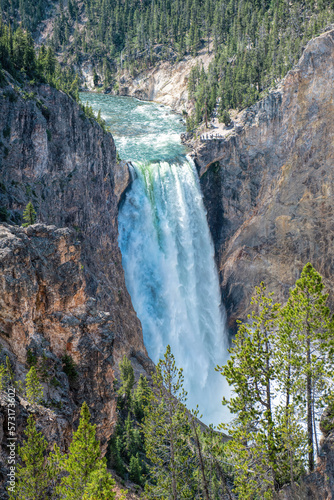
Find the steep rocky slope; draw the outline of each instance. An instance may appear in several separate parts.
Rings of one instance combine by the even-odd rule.
[[[333,284],[334,259],[333,246],[334,224],[333,212],[334,152],[334,130],[333,126],[334,100],[334,31],[330,31],[309,42],[298,64],[286,77],[278,88],[261,101],[241,113],[223,137],[195,142],[194,158],[201,177],[201,184],[208,215],[208,219],[215,245],[223,297],[226,305],[230,328],[234,331],[236,318],[245,318],[249,308],[249,300],[254,287],[263,280],[279,299],[284,298],[305,263],[309,260],[329,283]]]
[[[38,410],[39,426],[47,431],[49,437],[66,449],[77,422],[79,409],[84,400],[89,404],[104,452],[115,423],[115,397],[113,382],[118,373],[118,362],[124,354],[130,357],[137,375],[153,367],[144,347],[140,323],[134,311],[125,284],[120,252],[117,241],[118,233],[117,218],[119,202],[131,179],[127,163],[117,162],[115,146],[111,135],[107,133],[93,120],[86,118],[79,105],[66,95],[45,85],[21,90],[9,84],[0,91],[0,177],[0,213],[3,223],[0,227],[0,327],[1,362],[8,354],[17,379],[23,381],[29,367],[29,353],[39,360],[45,357],[49,375],[49,383],[44,385],[44,392],[50,408]],[[37,224],[26,229],[5,223],[20,223],[23,209],[31,199],[37,211]],[[26,401],[18,398],[18,434],[21,438],[27,414]],[[77,378],[67,377],[63,357],[67,353],[77,365]],[[1,418],[6,429],[6,415],[5,402],[0,400]],[[5,451],[6,434],[1,433],[1,443]]]
[[[140,324],[133,310],[130,298],[126,290],[117,239],[118,235],[117,218],[119,201],[130,180],[129,168],[125,162],[117,163],[115,146],[111,135],[107,133],[93,120],[87,119],[78,104],[66,95],[44,84],[23,94],[16,92],[8,86],[0,91],[0,129],[1,133],[0,166],[1,184],[0,203],[3,219],[18,221],[27,202],[31,199],[37,211],[37,221],[62,227],[70,226],[76,230],[78,238],[82,243],[82,256],[83,270],[89,291],[103,309],[111,312],[115,326],[116,342],[121,350],[131,344],[136,351],[145,353]]]
[[[44,395],[58,411],[59,416],[50,419],[58,422],[49,433],[64,447],[71,436],[72,425],[77,416],[77,406],[85,401],[89,404],[98,426],[98,432],[104,446],[111,432],[115,411],[115,400],[113,392],[114,368],[114,351],[115,329],[112,314],[99,310],[96,300],[87,295],[87,288],[81,261],[81,246],[74,230],[36,224],[26,229],[4,225],[0,226],[0,313],[2,357],[9,356],[15,371],[15,377],[23,382],[28,367],[27,358],[28,350],[39,362],[45,354],[50,383],[54,376],[58,382],[54,384],[44,384]],[[61,359],[65,353],[70,354],[77,367],[79,376],[72,380],[68,378],[63,370]]]

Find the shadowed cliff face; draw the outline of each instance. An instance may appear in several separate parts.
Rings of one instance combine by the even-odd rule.
[[[9,86],[0,90],[0,176],[0,216],[12,222],[20,222],[20,215],[29,200],[33,202],[39,224],[24,229],[7,225],[0,226],[0,264],[1,270],[0,289],[0,342],[11,359],[16,376],[23,380],[27,371],[27,352],[29,348],[41,357],[44,352],[56,377],[60,377],[61,389],[52,389],[52,397],[62,408],[57,410],[51,436],[65,447],[77,422],[79,408],[85,400],[90,406],[93,419],[98,425],[98,436],[105,451],[116,417],[113,383],[120,359],[125,354],[130,357],[137,375],[152,366],[143,343],[141,327],[126,289],[118,241],[118,204],[130,180],[128,165],[122,161],[117,164],[115,146],[111,135],[104,132],[97,123],[86,118],[77,103],[62,93],[43,85],[29,90],[35,92],[34,98],[25,98]],[[78,367],[79,376],[72,387],[63,371],[61,359],[65,353],[70,354]]]
[[[23,209],[28,201],[32,201],[37,211],[37,221],[62,227],[67,226],[74,228],[82,245],[82,264],[89,294],[95,297],[100,308],[111,313],[115,327],[115,342],[119,356],[131,348],[146,355],[142,337],[141,326],[132,307],[131,300],[126,290],[117,239],[118,235],[117,217],[119,200],[131,180],[127,164],[123,162],[117,163],[115,146],[111,135],[104,132],[95,121],[87,119],[77,104],[66,95],[45,85],[32,89],[36,94],[34,99],[25,100],[7,87],[0,92],[0,131],[2,131],[0,165],[1,185],[0,206],[6,207],[14,219]]]
[[[306,262],[310,261],[329,283],[333,282],[334,260],[333,244],[334,232],[333,202],[334,162],[334,129],[333,125],[334,107],[334,30],[309,42],[299,63],[287,76],[277,90],[255,105],[241,113],[234,126],[223,139],[210,140],[196,145],[195,160],[201,175],[201,184],[208,213],[208,219],[215,244],[223,296],[226,306],[231,330],[235,330],[235,319],[240,318],[244,319],[249,311],[249,301],[254,287],[263,280],[279,299],[284,299]]]

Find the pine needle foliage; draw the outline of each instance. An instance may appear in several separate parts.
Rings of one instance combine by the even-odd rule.
[[[12,370],[9,358],[6,355],[6,359],[5,364],[3,363],[0,364],[0,391],[5,391],[9,384],[13,384],[14,382],[14,374]]]
[[[21,463],[17,463],[15,493],[9,491],[9,500],[45,500],[48,496],[48,488],[50,483],[49,476],[49,466],[46,459],[47,442],[42,433],[37,431],[35,421],[33,415],[29,415],[27,422],[27,426],[24,432],[26,439],[23,445],[18,447],[18,455]]]
[[[289,481],[293,486],[304,473],[314,469],[316,448],[319,454],[316,432],[316,412],[332,401],[334,390],[334,363],[333,318],[327,305],[328,296],[320,275],[309,262],[304,268],[294,287],[290,291],[285,307],[273,302],[272,294],[268,294],[263,283],[256,290],[251,302],[254,311],[248,317],[248,322],[240,325],[231,350],[231,357],[224,367],[219,368],[232,388],[232,395],[229,400],[223,400],[235,417],[231,424],[225,426],[232,438],[227,447],[230,459],[235,468],[235,492],[245,500],[256,498],[273,499],[278,489]]]
[[[149,468],[149,480],[144,487],[148,499],[168,498],[175,500],[179,498],[192,498],[192,459],[188,444],[190,428],[186,414],[185,400],[187,394],[183,387],[184,379],[182,370],[176,367],[175,359],[171,352],[170,346],[167,347],[166,353],[157,365],[156,372],[153,376],[153,389],[151,397],[145,410],[145,416],[142,427],[144,434],[146,455],[151,464]]]
[[[125,356],[124,357],[120,364],[120,370],[121,386],[118,391],[118,395],[122,398],[130,401],[131,395],[132,390],[135,382],[134,373],[130,360]]]
[[[224,122],[224,111],[231,109],[240,109],[253,104],[280,80],[298,60],[306,43],[334,22],[334,7],[332,1],[295,0],[287,1],[215,0],[157,0],[137,2],[130,0],[125,4],[120,0],[84,0],[79,4],[74,1],[59,4],[55,16],[51,43],[53,52],[60,53],[63,60],[78,66],[85,60],[93,61],[94,85],[102,81],[105,88],[112,86],[115,92],[119,91],[118,74],[124,71],[134,76],[138,72],[150,68],[161,61],[177,62],[185,56],[196,56],[202,51],[212,58],[206,71],[199,65],[190,72],[188,92],[194,106],[194,112],[188,122],[190,129],[206,122],[214,112]],[[46,8],[34,9],[30,0],[3,1],[2,10],[7,23],[14,11],[25,29],[35,27]],[[70,81],[75,75],[70,70],[64,70]]]
[[[60,474],[60,481],[55,490],[56,494],[62,499],[71,500],[97,500],[114,499],[115,495],[114,490],[115,482],[107,471],[106,459],[101,457],[100,443],[96,438],[96,425],[90,424],[90,413],[87,404],[83,403],[80,413],[80,420],[78,430],[74,432],[68,455],[65,456],[61,454],[59,448],[55,445],[53,455],[50,457],[54,467]]]
[[[43,400],[43,388],[39,380],[36,369],[33,365],[27,374],[26,379],[26,398],[31,405],[40,404]]]
[[[24,0],[9,2],[6,0],[1,4],[0,21],[0,83],[3,85],[6,81],[3,70],[7,71],[20,83],[27,81],[32,85],[40,82],[44,83],[48,83],[54,87],[65,92],[76,100],[79,100],[78,89],[79,91],[79,80],[73,69],[68,67],[62,69],[56,58],[54,49],[51,47],[40,46],[38,53],[35,48],[33,39],[29,31],[29,23],[25,22],[27,18],[24,13],[24,19],[20,27],[15,23],[12,18],[14,10],[19,9],[22,16],[22,9],[26,8],[31,11],[31,18],[35,18],[36,12],[33,3]],[[10,93],[10,99],[16,100],[19,95],[15,92]],[[24,91],[20,95],[25,96]]]
[[[115,390],[117,390],[117,421],[114,432],[109,444],[108,453],[109,464],[117,473],[123,479],[128,478],[139,486],[143,486],[145,482],[145,476],[147,461],[145,453],[143,435],[140,425],[144,416],[144,409],[147,403],[149,397],[150,391],[146,377],[141,374],[135,387],[134,371],[130,361],[125,356],[120,363],[121,385],[117,388],[117,380],[115,383]]]
[[[31,201],[29,201],[23,213],[23,220],[26,222],[22,224],[23,227],[27,227],[34,224],[36,221],[36,212]]]
[[[280,378],[280,383],[288,394],[290,401],[293,400],[304,420],[307,427],[308,445],[308,466],[311,472],[315,467],[315,451],[318,446],[316,436],[316,418],[317,410],[322,410],[333,395],[334,387],[334,341],[333,337],[334,329],[334,321],[327,303],[329,299],[321,276],[309,262],[304,268],[294,287],[290,292],[288,301],[282,312],[281,332],[279,350],[280,354],[279,361],[282,366],[286,365],[287,369]]]
[[[236,470],[236,486],[238,494],[246,500],[251,499],[257,496],[266,499],[271,499],[273,492],[278,488],[277,479],[276,446],[273,407],[273,388],[274,370],[272,345],[279,309],[279,304],[274,303],[272,297],[266,293],[266,287],[262,283],[255,290],[251,303],[254,307],[252,314],[248,317],[250,324],[240,324],[238,332],[234,340],[230,358],[227,363],[222,369],[222,373],[233,389],[232,396],[228,401],[224,398],[223,403],[228,405],[229,410],[237,416],[234,422],[227,428],[233,439],[230,445],[231,454],[235,456]]]

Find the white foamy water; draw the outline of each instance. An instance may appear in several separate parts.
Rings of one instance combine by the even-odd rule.
[[[181,165],[162,162],[135,165],[136,177],[120,211],[119,220],[119,240],[127,285],[134,307],[143,326],[144,342],[151,357],[155,361],[162,357],[169,343],[178,366],[184,368],[185,384],[188,393],[188,407],[193,408],[198,404],[206,422],[218,423],[224,420],[221,399],[226,390],[223,378],[213,368],[218,364],[222,364],[226,360],[227,340],[223,310],[221,306],[218,278],[214,260],[214,252],[195,168],[191,161],[185,159]]]

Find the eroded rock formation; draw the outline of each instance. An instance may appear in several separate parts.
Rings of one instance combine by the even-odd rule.
[[[66,95],[45,85],[21,90],[9,85],[0,91],[0,176],[0,215],[4,223],[0,227],[0,338],[2,362],[8,354],[17,379],[23,381],[29,367],[28,352],[40,360],[44,355],[49,371],[49,382],[43,386],[49,408],[38,410],[38,426],[47,430],[49,441],[56,441],[63,449],[67,447],[78,421],[80,405],[86,400],[90,408],[104,453],[116,419],[114,381],[119,361],[125,354],[130,357],[137,375],[152,367],[144,346],[140,323],[133,309],[130,297],[126,289],[118,241],[118,205],[131,179],[127,163],[117,162],[115,146],[111,135],[107,133],[93,120],[87,119],[79,105]],[[22,211],[30,199],[37,211],[37,224],[24,229],[4,222],[21,223]],[[18,398],[18,434],[22,439],[27,413],[27,402]],[[63,357],[66,353],[75,362],[78,376],[72,379],[65,374]],[[0,410],[2,423],[7,422],[5,404],[1,399]],[[2,447],[6,441],[6,434],[1,433]]]
[[[73,423],[77,417],[77,407],[85,400],[90,407],[98,428],[98,433],[105,447],[113,427],[113,421],[115,413],[115,400],[113,388],[115,361],[114,356],[115,328],[111,313],[99,310],[97,301],[87,295],[87,288],[81,261],[81,246],[74,230],[36,224],[25,229],[6,225],[0,225],[0,310],[2,358],[8,354],[15,371],[15,377],[23,382],[29,365],[27,357],[28,350],[38,361],[45,355],[49,376],[49,383],[44,385],[45,400],[51,401],[59,414],[56,425],[50,435],[57,433],[57,440],[65,448],[70,437]],[[66,353],[71,356],[77,366],[78,376],[72,380],[68,378],[63,370],[62,358]]]
[[[249,301],[254,287],[262,281],[273,291],[278,299],[284,299],[305,264],[310,261],[329,283],[333,283],[334,259],[333,247],[334,229],[333,203],[334,163],[334,129],[333,125],[334,105],[334,31],[330,31],[309,42],[298,64],[286,77],[278,88],[261,101],[239,115],[232,128],[226,130],[224,138],[196,142],[194,158],[201,176],[201,184],[208,213],[208,219],[215,245],[221,285],[231,331],[235,330],[235,319],[240,318],[244,319],[249,311]]]
[[[115,342],[121,355],[131,345],[134,351],[145,354],[140,323],[132,307],[131,300],[125,286],[120,252],[117,241],[118,235],[117,215],[119,202],[130,181],[130,173],[126,163],[116,161],[116,150],[111,134],[103,132],[102,128],[93,120],[86,118],[79,105],[66,95],[45,85],[30,90],[36,94],[30,99],[8,87],[0,91],[0,130],[2,134],[0,153],[0,204],[3,218],[18,222],[26,203],[31,200],[37,211],[37,222],[56,225],[73,227],[82,246],[82,266],[88,289],[88,294],[95,297],[99,307],[112,315],[115,327]]]
[[[132,96],[144,100],[153,101],[170,107],[175,111],[179,113],[192,111],[194,105],[188,98],[188,80],[191,69],[197,65],[202,66],[207,70],[210,62],[213,60],[214,54],[212,51],[208,55],[207,48],[201,50],[196,57],[186,56],[179,61],[163,61],[158,63],[151,69],[144,71],[134,77],[126,71],[120,73],[119,80],[119,87],[118,91],[119,95],[128,96]],[[159,51],[160,46],[155,48]]]

